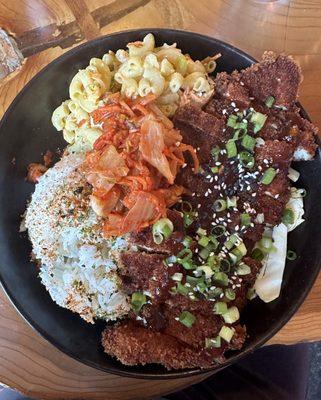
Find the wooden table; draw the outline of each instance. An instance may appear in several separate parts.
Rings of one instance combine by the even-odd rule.
[[[6,32],[0,32],[3,40],[8,32],[17,42],[17,50],[6,44],[0,50],[16,55],[16,63],[10,64],[4,60],[0,66],[0,99],[0,114],[2,114],[19,91],[33,75],[52,60],[79,43],[110,32],[139,27],[169,27],[196,31],[219,38],[236,46],[258,58],[267,49],[292,54],[301,64],[305,78],[301,88],[300,100],[316,124],[321,125],[321,4],[319,0],[280,0],[276,1],[252,0],[198,0],[195,5],[195,0],[4,0],[0,0],[0,25]],[[141,399],[174,391],[205,378],[205,376],[187,379],[160,381],[148,381],[124,378],[100,372],[76,362],[57,350],[43,339],[26,324],[9,303],[4,294],[0,291],[0,381],[33,397],[56,399],[64,398],[109,399]],[[321,339],[321,309],[319,299],[321,295],[321,275],[308,297],[296,315],[269,343],[289,343]],[[16,69],[22,60],[22,66]]]

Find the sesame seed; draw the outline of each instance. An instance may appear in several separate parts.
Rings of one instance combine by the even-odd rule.
[[[234,111],[237,112],[239,111],[239,108],[234,108]]]
[[[198,205],[197,203],[197,208],[200,208],[201,206],[200,202]]]
[[[205,192],[205,197],[208,197],[208,192]]]
[[[233,107],[237,107],[236,106],[235,102],[231,102],[231,106]]]
[[[252,193],[252,197],[256,197],[257,193]]]

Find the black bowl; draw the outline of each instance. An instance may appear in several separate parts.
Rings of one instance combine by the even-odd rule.
[[[88,64],[90,58],[102,56],[106,51],[125,47],[128,42],[142,39],[149,32],[153,32],[158,43],[168,43],[177,42],[180,48],[197,60],[219,52],[223,55],[218,64],[218,71],[231,72],[235,69],[242,69],[252,64],[255,60],[241,51],[216,39],[189,32],[160,29],[147,29],[118,33],[97,39],[82,45],[66,53],[51,63],[33,78],[19,94],[9,108],[1,122],[0,129],[1,141],[0,158],[0,278],[3,286],[13,304],[30,325],[56,347],[75,359],[101,370],[132,377],[157,379],[184,377],[201,373],[199,369],[169,372],[159,366],[131,367],[124,366],[103,353],[100,343],[100,335],[104,324],[89,325],[76,315],[56,305],[39,281],[37,267],[30,262],[31,246],[25,234],[19,234],[20,217],[33,190],[33,186],[25,181],[27,164],[41,159],[41,154],[47,150],[65,147],[62,135],[57,133],[51,123],[51,113],[68,95],[68,86],[75,73]],[[269,339],[288,321],[306,297],[316,278],[320,267],[321,248],[319,244],[321,239],[321,206],[319,200],[321,189],[321,160],[319,151],[313,161],[294,165],[302,173],[297,186],[306,188],[308,193],[305,203],[306,222],[289,235],[289,247],[298,253],[298,259],[286,266],[281,296],[268,305],[258,300],[252,301],[243,312],[242,321],[247,324],[249,336],[244,348],[240,351],[228,353],[225,365],[211,369],[216,371],[239,359],[265,343]]]

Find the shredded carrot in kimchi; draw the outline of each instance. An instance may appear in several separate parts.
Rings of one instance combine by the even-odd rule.
[[[103,217],[104,225],[103,229],[105,237],[122,235],[129,232],[138,231],[152,224],[161,218],[166,216],[167,209],[176,203],[184,192],[184,187],[175,184],[175,179],[180,169],[186,162],[184,153],[188,152],[193,160],[195,171],[198,171],[199,165],[196,154],[192,146],[182,143],[182,137],[179,131],[173,128],[173,124],[163,115],[154,103],[155,97],[151,95],[133,100],[124,99],[118,94],[112,94],[106,104],[91,113],[94,123],[101,125],[103,133],[94,143],[93,150],[87,153],[83,168],[88,182],[92,185],[91,206],[97,215]]]

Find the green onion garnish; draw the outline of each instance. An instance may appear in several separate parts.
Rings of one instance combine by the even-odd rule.
[[[232,254],[236,256],[238,261],[243,257],[246,255],[247,251],[245,244],[242,241],[236,248],[231,251],[231,255]]]
[[[171,277],[171,279],[177,282],[181,282],[183,277],[183,274],[178,272],[176,273],[174,273]]]
[[[287,253],[287,259],[291,261],[295,260],[297,258],[297,254],[293,251],[292,250],[288,250]]]
[[[169,238],[172,233],[174,229],[174,227],[172,221],[167,218],[161,218],[154,224],[152,229],[153,239],[156,244],[159,244],[163,242],[163,240]]]
[[[267,118],[267,115],[265,115],[259,112],[253,112],[251,116],[250,123],[251,121],[254,125],[254,133],[256,133],[260,131],[264,125]]]
[[[254,138],[249,135],[246,134],[242,139],[241,144],[244,148],[250,151],[253,151],[254,147],[255,147],[256,141]]]
[[[234,247],[235,243],[239,240],[239,236],[237,234],[233,234],[233,236],[232,234],[224,244],[225,247],[229,250],[230,250]]]
[[[181,264],[182,263],[191,259],[193,254],[192,255],[192,251],[188,248],[185,248],[178,253],[176,257],[177,258],[177,262]]]
[[[207,231],[206,230],[200,227],[199,227],[196,232],[198,235],[205,235],[206,237]]]
[[[190,289],[184,285],[179,282],[177,284],[177,292],[182,295],[185,296],[189,293]]]
[[[189,248],[193,241],[193,239],[189,236],[185,236],[182,243],[185,247]]]
[[[228,273],[230,270],[230,262],[226,259],[221,259],[220,262],[220,271],[226,273]]]
[[[283,212],[282,218],[282,222],[287,225],[290,225],[294,223],[294,214],[293,210],[289,208],[285,208]]]
[[[213,207],[216,212],[221,212],[225,210],[227,206],[227,204],[225,200],[221,199],[216,199],[218,200],[215,200]]]
[[[212,173],[214,174],[219,172],[219,167],[215,166],[217,167],[212,167],[210,168]]]
[[[214,267],[219,267],[220,259],[219,257],[215,255],[210,255],[212,256],[209,256],[207,260],[207,264],[214,270]]]
[[[226,143],[227,157],[230,158],[235,157],[237,154],[237,148],[235,142],[236,141],[230,140]]]
[[[188,212],[187,214],[187,212],[183,214],[183,218],[184,226],[187,227],[191,225],[194,221],[194,213],[192,212]]]
[[[131,304],[132,308],[136,313],[140,311],[142,307],[146,302],[146,297],[143,293],[137,292],[136,292],[132,294],[131,299]]]
[[[240,163],[245,167],[250,169],[254,167],[255,162],[254,158],[252,154],[246,151],[241,151],[239,155]]]
[[[237,122],[237,116],[235,115],[230,115],[227,122],[227,126],[234,128]]]
[[[237,267],[235,273],[238,275],[247,275],[251,273],[251,269],[248,265],[244,263],[240,263]]]
[[[227,312],[222,315],[225,322],[231,324],[235,323],[238,319],[239,321],[240,316],[238,308],[234,306],[231,306],[227,311]]]
[[[219,336],[227,342],[229,343],[231,340],[234,334],[234,330],[231,328],[227,326],[223,326],[220,331],[219,334]]]
[[[164,264],[167,266],[171,265],[177,262],[177,257],[173,255],[171,256],[170,256],[164,260]]]
[[[223,289],[219,287],[215,288],[210,291],[210,294],[214,297],[218,297],[223,293]]]
[[[217,146],[213,147],[211,150],[211,154],[215,162],[216,161],[217,161],[219,156],[220,150],[221,149]]]
[[[200,257],[204,260],[206,260],[209,256],[210,252],[211,251],[206,248],[204,248],[198,253]]]
[[[265,171],[261,180],[261,184],[262,183],[265,185],[269,185],[274,179],[276,175],[276,170],[274,168],[270,167]]]
[[[224,293],[226,298],[229,300],[234,300],[236,296],[234,291],[230,288],[227,288]]]
[[[249,214],[247,213],[242,213],[240,217],[241,223],[241,225],[246,227],[249,226],[250,226],[251,222],[251,218]]]
[[[214,282],[219,284],[223,286],[227,286],[228,284],[228,275],[223,272],[216,272],[213,276],[213,278]]]
[[[228,308],[227,309],[227,304],[224,302],[218,301],[220,302],[216,302],[213,309],[215,314],[220,315],[222,315],[227,312]]]
[[[180,322],[187,327],[190,328],[192,327],[196,320],[195,316],[188,311],[184,311],[180,314],[179,318],[179,322]]]
[[[226,228],[222,225],[217,225],[212,229],[212,233],[215,237],[219,237],[221,236],[226,232]]]
[[[210,240],[209,237],[205,236],[201,236],[201,237],[198,241],[198,243],[200,246],[205,247],[209,244]]]
[[[218,336],[215,338],[206,338],[205,341],[205,348],[217,348],[221,347],[221,338],[222,337]]]
[[[258,261],[262,261],[263,260],[265,256],[263,252],[258,248],[255,248],[252,252],[251,256],[254,260]]]
[[[265,105],[269,108],[271,108],[273,105],[275,101],[275,98],[272,96],[268,96],[266,100],[265,101]]]
[[[181,211],[185,213],[188,213],[192,211],[192,206],[190,202],[186,201],[182,201],[180,204]]]
[[[233,208],[237,206],[237,197],[235,196],[231,196],[233,197],[227,197],[227,202],[226,200],[227,206],[227,208]]]

